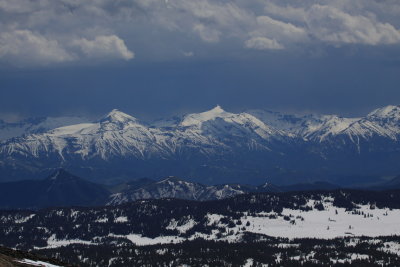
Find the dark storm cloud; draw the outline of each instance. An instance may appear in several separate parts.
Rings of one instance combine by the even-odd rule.
[[[360,114],[378,106],[400,103],[399,82],[400,2],[391,0],[378,1],[374,0],[335,1],[313,0],[298,1],[198,0],[143,0],[127,1],[95,0],[91,1],[79,0],[60,1],[46,0],[0,0],[0,116],[10,117],[82,113],[101,114],[117,107],[139,117],[159,117],[175,113],[204,110],[217,104],[234,111],[250,108],[266,108],[283,110],[335,112],[341,114]]]
[[[142,119],[163,117],[178,113],[202,111],[220,103],[226,110],[239,111],[249,108],[266,108],[287,111],[317,111],[325,113],[338,113],[344,115],[360,115],[374,108],[388,104],[396,104],[400,102],[400,93],[398,89],[400,65],[395,62],[379,58],[365,59],[356,55],[350,56],[343,52],[330,56],[311,58],[304,56],[284,56],[277,54],[257,58],[240,60],[197,61],[153,63],[138,62],[116,66],[85,68],[87,67],[55,69],[2,71],[0,81],[2,88],[0,95],[0,105],[4,111],[19,113],[24,116],[70,114],[86,112],[99,116],[114,108],[118,108]]]

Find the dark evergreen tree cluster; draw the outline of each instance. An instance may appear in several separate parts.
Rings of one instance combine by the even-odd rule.
[[[118,206],[84,208],[78,207],[44,209],[37,211],[0,211],[0,245],[26,250],[47,247],[49,239],[64,240],[79,240],[91,242],[90,246],[76,244],[65,247],[41,250],[49,256],[86,266],[102,265],[111,260],[111,266],[176,266],[184,264],[191,266],[201,266],[207,261],[208,266],[238,266],[251,257],[255,263],[269,263],[273,265],[307,264],[316,265],[335,263],[346,265],[350,254],[367,254],[369,259],[356,259],[351,263],[366,266],[379,262],[400,266],[397,256],[389,253],[383,246],[383,242],[399,242],[398,237],[382,237],[380,242],[362,242],[354,247],[347,247],[342,239],[328,240],[303,239],[294,241],[299,246],[279,247],[279,243],[291,243],[287,240],[271,238],[246,232],[252,226],[245,216],[254,216],[285,220],[293,225],[305,218],[282,213],[283,209],[308,211],[313,210],[324,210],[329,200],[335,208],[344,208],[350,213],[368,218],[373,215],[359,209],[359,205],[367,205],[373,208],[400,209],[400,191],[375,192],[351,190],[275,193],[259,193],[235,196],[229,199],[202,202],[173,199],[143,200]],[[136,247],[125,236],[135,234],[150,238],[166,236],[171,236],[184,240],[199,234],[213,237],[214,241],[197,240],[180,244],[172,244],[143,247]],[[242,230],[242,241],[235,244],[220,242],[224,237],[235,233]],[[179,231],[179,227],[184,225],[189,221],[195,221],[194,225],[185,231]],[[217,214],[221,217],[216,221],[210,221],[208,214]],[[170,227],[172,222],[176,223],[175,227]]]
[[[313,239],[301,239],[291,240],[280,238],[265,237],[263,241],[259,241],[257,235],[247,235],[244,241],[240,243],[232,243],[200,240],[188,241],[177,244],[142,246],[127,245],[122,247],[111,244],[98,246],[74,245],[53,249],[40,250],[40,252],[50,257],[57,257],[63,261],[81,266],[193,266],[227,266],[231,267],[242,266],[251,259],[252,266],[310,266],[400,266],[400,256],[382,250],[382,242],[389,240],[399,242],[400,237],[394,237],[379,239],[362,238],[354,245],[348,246],[349,238],[339,238],[331,240]],[[364,257],[356,259],[351,255],[364,255]],[[279,246],[284,243],[288,246]]]

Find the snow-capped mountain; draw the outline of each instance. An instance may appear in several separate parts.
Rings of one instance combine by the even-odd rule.
[[[344,130],[348,128],[352,123],[358,121],[360,118],[345,118],[334,115],[317,115],[313,114],[301,116],[299,115],[289,115],[276,112],[260,110],[251,110],[250,113],[259,118],[265,123],[270,125],[277,129],[279,129],[293,136],[305,139],[306,140],[322,142],[330,137],[340,134]]]
[[[19,156],[39,158],[52,156],[64,160],[73,157],[78,157],[82,159],[99,158],[106,160],[116,157],[132,157],[143,159],[152,157],[159,158],[167,158],[186,150],[194,149],[199,150],[201,154],[220,153],[217,149],[231,150],[234,137],[238,139],[235,145],[240,147],[244,146],[251,149],[268,149],[264,141],[273,138],[280,138],[286,134],[269,127],[253,116],[245,113],[235,114],[223,111],[219,106],[207,112],[187,115],[174,130],[150,127],[133,117],[115,109],[98,121],[90,123],[82,123],[56,128],[43,133],[30,134],[23,137],[4,141],[0,148],[0,153],[9,156]]]
[[[362,118],[346,118],[334,115],[293,115],[261,110],[252,110],[236,114],[223,110],[219,105],[209,111],[184,115],[151,123],[145,123],[132,116],[117,110],[113,110],[97,121],[89,122],[76,119],[79,123],[72,123],[74,119],[49,119],[36,124],[27,130],[22,130],[12,138],[0,141],[0,167],[3,179],[9,180],[22,175],[30,177],[30,173],[42,171],[44,166],[50,170],[63,166],[85,176],[91,171],[92,177],[113,178],[118,177],[122,179],[147,176],[158,177],[172,175],[190,177],[198,181],[215,183],[240,182],[247,183],[245,179],[254,179],[255,184],[265,180],[266,175],[277,181],[289,173],[299,176],[310,176],[310,173],[319,173],[318,180],[325,174],[330,175],[342,169],[355,174],[366,173],[371,170],[389,175],[397,175],[400,170],[394,163],[400,158],[400,106],[388,106],[374,111]],[[211,181],[201,181],[205,177]],[[376,162],[375,166],[369,162]]]
[[[137,119],[127,114],[121,112],[117,110],[113,110],[108,114],[98,121],[94,122],[76,124],[53,129],[44,133],[36,134],[31,134],[22,138],[6,141],[0,150],[10,155],[15,155],[32,156],[37,158],[49,156],[57,156],[62,160],[77,156],[83,159],[92,158],[97,156],[105,160],[115,155],[122,156],[132,156],[142,158],[153,152],[162,153],[161,149],[157,143],[156,136],[159,130],[151,129],[139,123]]]
[[[313,114],[307,115],[298,115],[284,114],[277,112],[261,110],[250,110],[248,112],[274,128],[304,139],[319,142],[329,141],[330,138],[342,135],[346,135],[353,139],[359,138],[368,139],[374,136],[378,136],[395,140],[400,136],[400,106],[387,106],[373,111],[364,117],[358,118],[346,118],[335,115],[317,115]]]
[[[399,139],[400,133],[400,106],[388,106],[383,108],[377,109],[370,113],[365,117],[353,123],[347,128],[343,132],[351,136],[356,136],[361,137],[365,139],[369,139],[375,137],[381,137],[390,139],[395,141]]]
[[[231,139],[237,137],[253,143],[254,144],[262,142],[256,142],[262,139],[263,140],[280,139],[287,136],[285,132],[276,129],[264,123],[254,116],[247,113],[242,113],[236,114],[224,111],[220,106],[217,106],[211,110],[205,112],[186,115],[180,123],[179,122],[178,128],[183,128],[187,132],[196,132],[202,135],[208,136],[222,140]]]

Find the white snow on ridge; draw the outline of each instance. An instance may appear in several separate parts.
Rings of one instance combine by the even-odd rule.
[[[185,129],[182,129],[178,127],[181,132],[186,135],[189,133],[194,133],[200,136],[205,136],[218,139],[235,138],[261,139],[268,140],[272,137],[278,138],[287,137],[288,135],[284,132],[271,127],[263,122],[258,118],[248,113],[241,113],[237,114],[224,111],[220,106],[216,106],[216,107],[206,112],[190,114],[186,115],[179,125]],[[269,149],[261,144],[260,146],[256,141],[252,144],[262,149]],[[250,147],[252,142],[250,140]]]
[[[251,110],[247,112],[259,119],[266,124],[284,132],[289,135],[301,137],[307,140],[314,140],[323,141],[329,136],[334,136],[340,134],[345,130],[351,126],[351,124],[361,119],[362,118],[345,118],[334,115],[313,115],[315,114],[305,115],[287,114],[276,112],[260,110]]]
[[[21,263],[25,264],[29,266],[33,266],[48,267],[60,267],[62,266],[51,264],[46,262],[40,261],[36,261],[28,259],[24,259],[22,260],[15,260],[15,262]]]
[[[314,129],[310,128],[303,132],[303,136],[308,139],[323,141],[330,136],[335,136],[342,133],[345,130],[350,127],[351,124],[359,120],[358,118],[343,118],[336,116],[322,116],[321,123],[317,125]]]
[[[224,111],[218,104],[216,107],[208,111],[207,111],[200,113],[195,113],[186,115],[180,125],[185,127],[192,126],[200,126],[203,122],[211,120],[215,120],[217,118],[226,118],[231,116],[235,114]]]
[[[340,135],[349,136],[355,143],[359,138],[368,139],[374,136],[380,136],[394,140],[400,135],[400,106],[387,106],[373,111],[364,117],[358,118],[346,118],[333,115],[294,115],[262,110],[251,110],[247,112],[258,118],[265,123],[277,129],[293,135],[302,137],[309,140],[316,140],[321,142],[325,140],[330,136],[334,137]]]
[[[110,121],[117,122],[125,123],[130,121],[135,122],[138,120],[134,117],[118,110],[116,109],[114,109],[106,115],[101,121],[106,121],[106,120]]]
[[[381,108],[376,109],[367,115],[367,118],[378,118],[383,119],[387,118],[400,120],[400,106],[388,105],[388,106]]]

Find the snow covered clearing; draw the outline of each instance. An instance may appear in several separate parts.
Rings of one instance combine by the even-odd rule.
[[[263,234],[276,237],[297,238],[322,238],[327,239],[346,236],[367,236],[371,237],[395,235],[400,235],[400,210],[379,209],[377,208],[372,209],[367,205],[359,207],[359,214],[355,214],[351,211],[347,211],[343,208],[339,208],[333,207],[330,203],[325,205],[325,210],[320,211],[315,209],[310,211],[283,209],[282,215],[275,218],[270,218],[269,215],[276,215],[275,213],[267,214],[260,216],[244,216],[240,219],[244,225],[248,222],[251,224],[244,231],[255,233]],[[239,232],[242,227],[236,227]]]

